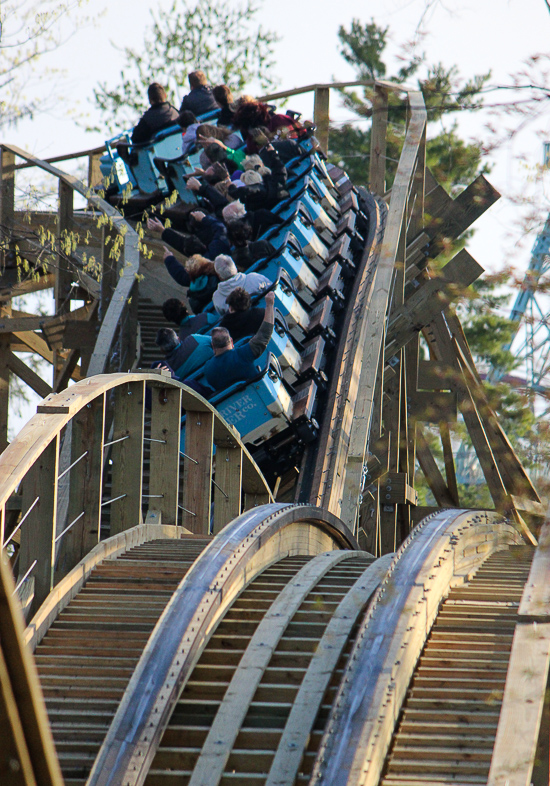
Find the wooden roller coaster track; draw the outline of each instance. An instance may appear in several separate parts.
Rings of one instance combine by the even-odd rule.
[[[457,289],[470,285],[483,271],[465,250],[441,267],[436,257],[499,196],[482,176],[453,201],[425,169],[426,112],[420,93],[387,83],[373,83],[372,155],[370,160],[369,233],[344,315],[317,441],[305,447],[297,471],[270,487],[238,433],[205,399],[167,375],[137,370],[138,316],[144,326],[166,290],[159,276],[149,288],[135,277],[150,263],[141,255],[138,233],[119,213],[72,177],[14,147],[2,145],[0,223],[5,234],[0,403],[7,408],[9,370],[46,396],[37,413],[0,456],[0,543],[17,545],[10,564],[3,548],[0,599],[0,782],[9,786],[213,786],[217,784],[435,786],[476,783],[494,786],[547,786],[549,776],[550,530],[540,499],[490,407],[451,302]],[[55,275],[38,269],[23,283],[8,268],[15,250],[32,261],[36,248],[21,232],[13,198],[17,158],[59,179],[58,242],[76,225],[90,230],[102,264],[94,277],[85,272],[81,247],[58,259]],[[460,410],[484,472],[495,511],[460,509],[449,428]],[[408,105],[407,133],[390,194],[385,192],[385,143],[389,92],[401,95]],[[56,311],[51,319],[16,312],[9,304],[18,293],[55,285]],[[21,345],[49,359],[55,372],[51,389],[16,362]],[[329,84],[297,89],[315,91],[315,118],[327,149]],[[438,507],[418,508],[414,485],[416,461],[422,469]],[[422,424],[440,428],[445,477],[435,459]],[[86,197],[88,209],[72,210],[73,190]],[[152,391],[150,421],[145,416],[145,389]],[[99,231],[91,219],[92,208],[107,224]],[[76,312],[69,307],[72,296],[85,304]],[[124,250],[116,262],[110,254],[114,244]],[[91,186],[98,151],[91,151]],[[71,257],[81,272],[76,289]],[[430,359],[420,359],[421,339]]]

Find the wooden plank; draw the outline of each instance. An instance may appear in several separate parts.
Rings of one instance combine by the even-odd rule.
[[[0,226],[7,237],[9,243],[8,248],[8,252],[12,245],[12,241],[11,234],[14,226],[15,210],[14,204],[15,194],[15,156],[13,152],[1,145],[0,153]],[[7,250],[2,250],[2,267],[4,268],[6,264],[6,258]]]
[[[185,442],[183,500],[183,525],[196,534],[208,534],[210,529],[210,503],[212,480],[213,422],[213,414],[209,412],[199,412],[187,409],[185,425]]]
[[[213,534],[217,534],[224,526],[238,516],[241,512],[242,482],[243,454],[240,447],[230,448],[217,446],[216,451],[214,505],[214,525]]]
[[[102,183],[103,177],[100,167],[100,162],[104,148],[102,148],[100,152],[93,151],[88,156],[88,187],[91,188],[95,186],[98,186]]]
[[[74,194],[72,187],[60,179],[58,185],[58,194],[59,198],[57,220],[57,240],[60,250],[55,271],[54,298],[55,296],[56,316],[70,311],[70,301],[71,287],[74,275],[67,258],[70,254],[71,243],[70,236],[72,229]]]
[[[316,126],[316,136],[320,144],[322,150],[325,155],[328,155],[329,145],[329,111],[330,89],[325,87],[316,87],[314,93],[314,122]]]
[[[55,380],[54,389],[56,393],[66,388],[76,369],[80,355],[80,349],[72,349],[59,365]]]
[[[37,786],[23,728],[17,706],[17,702],[1,646],[0,647],[0,727],[2,731],[0,738],[0,773],[5,786]]]
[[[528,579],[525,585],[518,612],[519,615],[548,621],[550,614],[550,519],[542,525]]]
[[[7,364],[10,370],[15,374],[33,390],[40,396],[44,398],[52,392],[52,388],[35,372],[31,368],[12,352],[8,350],[7,357]]]
[[[10,369],[8,361],[12,353],[10,351],[10,336],[2,336],[0,338],[0,453],[5,450],[8,444],[8,429],[9,407],[9,383]]]
[[[371,191],[382,196],[385,192],[386,150],[386,143],[388,112],[388,90],[377,84],[374,91],[369,170],[369,184]]]
[[[306,671],[288,717],[266,781],[266,786],[293,786],[316,719],[324,696],[352,629],[370,597],[385,576],[393,555],[386,555],[368,566],[339,604],[325,630]]]
[[[223,530],[190,569],[157,623],[137,666],[134,676],[112,722],[88,780],[88,786],[105,786],[109,782],[135,786],[143,782],[174,707],[203,649],[205,642],[237,594],[263,570],[289,554],[314,556],[328,550],[356,547],[340,521],[331,514],[309,505],[288,506],[271,504],[268,508],[242,515]]]
[[[35,595],[32,607],[33,612],[39,607],[52,588],[55,547],[54,541],[56,532],[59,452],[59,435],[55,436],[26,475],[23,485],[22,516],[26,516],[21,528],[21,541],[19,567],[19,574],[22,579],[36,559],[37,563],[30,572],[35,580]]]
[[[180,456],[181,393],[181,389],[165,387],[152,389],[151,431],[149,485],[149,511],[161,512],[163,525],[176,525],[178,520],[178,499]]]
[[[414,169],[426,122],[426,112],[422,97],[419,93],[411,92],[409,96],[413,110],[392,190],[392,196],[381,253],[369,302],[365,303],[366,313],[362,322],[358,345],[363,351],[358,351],[355,362],[358,370],[354,375],[354,383],[346,393],[354,404],[349,430],[349,448],[341,451],[341,465],[333,470],[333,482],[328,499],[321,501],[331,511],[342,515],[345,521],[354,520],[358,504],[357,490],[361,487],[360,478],[365,455],[368,430],[371,418],[378,365],[383,349],[386,313],[395,262],[398,257],[400,245],[404,240],[404,222],[410,182]]]
[[[550,623],[537,624],[537,622],[516,624],[498,727],[488,780],[488,786],[530,786],[548,677],[550,658]]]
[[[0,738],[0,770],[3,784],[10,786],[62,786],[63,781],[55,749],[35,664],[30,652],[24,643],[24,622],[19,605],[14,593],[15,587],[11,571],[5,558],[0,555],[0,727],[2,731]]]
[[[343,561],[357,557],[358,552],[340,552],[336,551],[319,555],[304,565],[282,590],[265,615],[254,633],[235,671],[206,738],[189,782],[189,786],[202,786],[206,783],[217,784],[221,777],[234,744],[260,681],[273,653],[293,616],[308,595],[331,568]]]
[[[247,511],[260,506],[267,504],[272,501],[270,495],[266,492],[258,493],[257,491],[252,493],[244,493],[244,503],[243,510]]]
[[[418,461],[437,503],[442,507],[452,507],[456,504],[453,496],[446,484],[432,454],[422,429],[418,426],[417,431],[417,455]]]
[[[99,543],[100,534],[101,504],[103,481],[103,457],[105,402],[105,394],[101,394],[72,418],[71,447],[71,463],[78,462],[70,471],[69,500],[66,527],[83,513],[85,513],[61,539],[56,577],[57,581],[64,576]]]
[[[161,538],[179,538],[190,533],[180,527],[166,526],[148,523],[144,523],[101,541],[63,578],[59,582],[27,626],[24,636],[25,642],[30,651],[34,651],[46,634],[52,624],[77,594],[86,582],[94,568],[105,560],[113,559],[140,544]]]
[[[137,525],[142,521],[143,446],[144,416],[144,382],[130,382],[116,387],[115,392],[113,440],[122,440],[112,445],[111,459],[112,463],[112,499],[122,498],[110,504],[110,534],[113,535]]]
[[[443,364],[433,360],[421,360],[419,361],[418,384],[418,389],[434,391],[441,390],[449,390],[451,386],[451,377],[453,373],[452,368],[448,367]]]
[[[456,476],[451,438],[449,427],[447,421],[441,421],[439,425],[440,432],[440,436],[442,444],[447,486],[456,506],[460,507]]]
[[[440,271],[433,277],[428,279],[425,273],[423,282],[407,299],[405,303],[392,314],[389,322],[386,343],[386,352],[392,355],[409,341],[413,335],[428,324],[439,314],[444,311],[456,296],[457,285],[462,289],[467,287],[482,274],[483,269],[464,248]]]
[[[447,422],[456,422],[457,417],[458,399],[456,392],[430,391],[416,391],[416,393],[411,394],[409,400],[409,410],[410,414],[420,421],[430,423],[439,423],[443,420]]]
[[[54,354],[44,339],[36,333],[29,331],[18,332],[18,331],[11,334],[13,338],[10,343],[11,349],[15,351],[21,351],[25,352],[32,351],[39,355],[49,362],[53,364],[54,360]],[[79,381],[82,377],[80,368],[76,366],[71,375],[73,380]]]

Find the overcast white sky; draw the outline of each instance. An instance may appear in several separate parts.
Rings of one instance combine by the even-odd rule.
[[[411,39],[427,6],[423,27],[427,34],[422,46],[430,61],[441,61],[446,65],[457,64],[462,74],[467,76],[492,70],[494,84],[509,84],[509,74],[518,70],[526,57],[538,52],[549,53],[550,15],[543,0],[443,0],[386,0],[376,3],[359,0],[268,0],[263,2],[258,18],[264,26],[277,32],[281,39],[276,48],[276,73],[281,90],[311,83],[354,78],[353,70],[340,57],[337,35],[339,25],[348,27],[354,16],[364,22],[374,17],[377,23],[391,26],[394,53],[398,44]],[[100,145],[107,135],[86,133],[67,110],[74,109],[76,114],[94,112],[92,88],[100,79],[115,82],[124,60],[116,47],[132,46],[138,49],[150,20],[149,9],[169,5],[168,0],[115,0],[92,0],[91,6],[98,15],[97,24],[80,30],[67,44],[50,58],[49,65],[68,68],[69,74],[62,87],[65,98],[47,115],[38,116],[5,133],[5,138],[43,158]],[[479,222],[469,250],[486,269],[497,270],[508,260],[522,269],[527,265],[535,235],[527,236],[515,227],[517,212],[504,197]],[[530,168],[542,162],[541,140],[528,128],[510,145],[498,152],[491,161],[494,169],[488,178],[504,196],[533,191]],[[483,137],[483,119],[478,115],[461,118],[461,127],[466,136]],[[290,106],[311,117],[312,106],[311,97],[293,98]],[[334,95],[331,110],[333,120],[346,118]],[[550,110],[538,123],[537,128],[550,135]],[[49,77],[44,75],[44,90],[49,90]],[[527,161],[519,163],[516,157],[522,152]],[[546,202],[541,190],[540,203],[546,211]]]
[[[379,4],[360,0],[317,0],[272,0],[262,4],[258,18],[264,26],[277,32],[282,40],[277,44],[276,71],[281,89],[322,81],[355,77],[352,70],[339,55],[337,32],[339,25],[348,26],[354,17],[366,21],[374,17],[378,23],[390,26],[395,52],[398,44],[411,39],[427,6],[423,27],[427,34],[422,45],[430,61],[441,61],[446,65],[457,64],[465,77],[492,70],[494,83],[509,84],[508,74],[519,69],[523,60],[535,52],[549,52],[550,15],[543,0],[482,0],[463,2],[432,0],[385,0]],[[104,141],[104,135],[86,133],[66,109],[73,108],[77,114],[94,111],[91,89],[100,80],[112,80],[114,85],[123,62],[119,49],[127,45],[138,49],[150,19],[150,8],[157,6],[146,0],[117,0],[107,5],[103,0],[94,0],[92,7],[98,16],[97,24],[80,30],[48,63],[68,68],[69,75],[63,87],[66,98],[47,115],[37,116],[14,130],[8,128],[7,139],[42,157],[94,146]],[[478,230],[470,248],[480,263],[490,269],[498,269],[516,246],[519,234],[513,227],[516,215],[502,199],[478,224]],[[541,141],[530,130],[493,158],[490,179],[504,196],[528,189],[529,170],[514,159],[519,152],[526,154],[528,165],[541,163]],[[483,134],[483,118],[479,115],[461,118],[463,133],[480,138]],[[516,264],[527,264],[532,240],[523,238],[523,247],[517,251]],[[292,99],[291,106],[311,116],[311,97]],[[334,95],[331,110],[334,119],[345,118]],[[537,126],[550,125],[550,112]],[[168,0],[160,0],[159,5],[169,5]],[[49,82],[45,77],[44,88],[49,90]]]

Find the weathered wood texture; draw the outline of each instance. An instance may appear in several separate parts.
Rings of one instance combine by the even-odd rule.
[[[2,555],[0,556],[0,781],[6,786],[63,786],[63,781],[34,661],[24,642],[24,622],[18,602],[14,595],[15,587],[10,568]]]
[[[149,473],[149,511],[160,511],[162,515],[162,523],[168,525],[178,523],[178,501],[180,454],[181,389],[175,388],[159,388],[152,391],[150,466]]]
[[[518,533],[492,513],[469,514],[465,511],[449,510],[434,516],[413,532],[414,548],[401,548],[388,574],[386,583],[378,590],[362,623],[335,700],[312,776],[314,782],[328,786],[359,784],[366,786],[377,785],[401,706],[417,661],[439,608],[441,600],[448,590],[452,581],[455,586],[493,552],[506,544],[522,542]]]
[[[530,786],[548,678],[550,658],[550,623],[518,623],[515,631],[495,745],[487,786]]]
[[[111,520],[111,534],[116,534],[132,527],[141,522],[143,462],[143,447],[145,390],[143,382],[132,382],[117,387],[115,391],[113,442],[111,449],[112,473],[112,487]]]

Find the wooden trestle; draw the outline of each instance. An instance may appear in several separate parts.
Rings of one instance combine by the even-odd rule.
[[[15,373],[45,398],[34,417],[0,456],[0,544],[18,543],[17,589],[3,549],[0,591],[0,775],[1,786],[265,786],[437,786],[474,783],[495,786],[548,786],[548,701],[546,695],[550,657],[550,527],[537,494],[490,407],[451,302],[483,269],[463,250],[442,267],[437,257],[499,196],[482,176],[453,201],[425,169],[426,113],[421,94],[384,82],[372,83],[374,104],[370,185],[370,231],[345,312],[318,439],[305,450],[296,487],[283,483],[286,503],[278,502],[239,434],[200,395],[163,374],[136,370],[139,318],[146,349],[165,284],[141,250],[138,232],[91,190],[53,166],[9,145],[1,146],[0,220],[5,274],[0,289],[0,443],[6,444],[7,372]],[[55,272],[41,268],[36,215],[26,227],[14,207],[16,159],[49,173],[59,180],[59,210],[49,217]],[[461,510],[448,429],[460,410],[478,456],[496,510]],[[389,92],[402,93],[409,109],[407,134],[391,192],[385,193],[385,134]],[[10,303],[16,294],[54,286],[56,314],[48,318],[15,312]],[[54,371],[51,387],[23,366],[14,352],[26,347],[49,361]],[[321,143],[327,143],[329,85],[313,85]],[[439,507],[418,509],[413,478],[417,461]],[[440,429],[445,471],[439,471],[424,426]],[[35,271],[19,282],[13,261],[18,253]],[[89,210],[73,210],[74,191],[86,197]],[[97,254],[98,268],[85,267],[84,249]],[[152,390],[151,418],[145,419],[145,386]],[[96,182],[97,150],[91,152],[90,186]],[[154,284],[137,284],[146,269]],[[419,359],[422,340],[430,358]],[[71,298],[84,304],[70,312]]]

